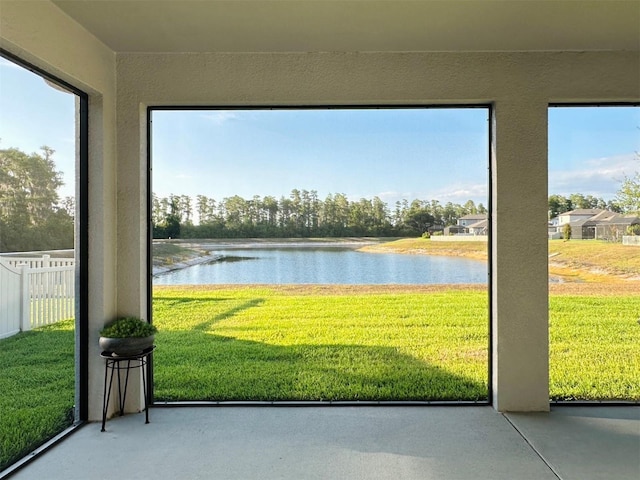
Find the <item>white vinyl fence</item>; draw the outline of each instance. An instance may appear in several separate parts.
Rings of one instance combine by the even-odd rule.
[[[52,259],[47,255],[40,257],[0,257],[0,339],[34,328],[55,323],[61,320],[75,317],[75,260],[67,258],[61,259]]]
[[[629,236],[624,236],[622,237],[623,241],[623,245],[635,245],[640,246],[640,236],[634,235],[636,236],[627,235]]]

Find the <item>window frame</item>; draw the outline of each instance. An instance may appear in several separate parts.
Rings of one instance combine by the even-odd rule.
[[[89,97],[87,93],[62,79],[0,47],[0,56],[17,65],[77,96],[78,102],[76,134],[77,161],[76,182],[75,186],[77,194],[76,202],[75,237],[75,256],[77,260],[75,275],[76,290],[75,313],[75,394],[74,421],[72,425],[42,445],[32,453],[7,468],[2,474],[10,475],[75,431],[88,421],[89,397],[89,356],[88,291],[89,266],[88,261],[89,231],[88,227],[89,213],[88,191],[89,187],[88,175],[89,155]]]
[[[153,297],[152,246],[153,242],[152,205],[153,186],[152,181],[153,166],[152,157],[152,115],[154,111],[234,111],[301,110],[359,110],[462,109],[484,109],[487,114],[487,220],[488,224],[487,235],[487,309],[488,340],[487,345],[487,401],[373,401],[339,402],[340,405],[358,406],[385,405],[391,406],[396,405],[418,406],[423,405],[468,405],[472,406],[483,405],[493,406],[494,391],[493,380],[493,324],[492,319],[493,305],[492,256],[493,248],[492,219],[493,215],[492,188],[493,183],[492,150],[495,110],[495,104],[482,102],[463,104],[459,103],[441,104],[361,104],[289,105],[183,105],[148,105],[146,109],[146,167],[147,177],[146,181],[147,195],[146,209],[147,219],[147,305],[146,312],[148,320],[153,323]],[[147,397],[148,406],[167,406],[218,405],[220,402],[198,402],[182,401],[169,403],[165,402],[156,403],[154,397],[153,358],[147,364],[147,376],[148,380]],[[224,402],[225,405],[244,404],[248,403],[255,406],[278,405],[279,402],[255,402]],[[284,402],[288,405],[313,406],[319,402],[308,401],[306,402]],[[321,404],[331,405],[329,401]]]

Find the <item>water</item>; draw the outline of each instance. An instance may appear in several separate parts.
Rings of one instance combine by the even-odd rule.
[[[153,283],[157,285],[196,284],[438,284],[487,283],[487,266],[486,262],[453,257],[422,255],[389,254],[359,252],[352,248],[315,246],[311,247],[260,247],[251,248],[221,248],[210,252],[224,257],[220,260],[206,264],[200,264],[154,277]]]

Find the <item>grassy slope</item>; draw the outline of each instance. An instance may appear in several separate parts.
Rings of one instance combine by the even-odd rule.
[[[625,277],[640,277],[640,248],[636,246],[627,246],[617,243],[610,243],[592,240],[582,241],[578,240],[565,242],[561,240],[549,241],[550,262],[552,266],[564,267],[573,270],[600,273]]]
[[[551,274],[563,277],[567,280],[606,282],[614,283],[623,279],[640,277],[640,248],[633,246],[590,240],[585,241],[577,240],[572,241],[552,240],[549,244],[549,262]],[[398,253],[417,253],[421,254],[461,256],[483,260],[487,259],[487,245],[483,242],[433,242],[427,239],[419,238],[415,239],[404,239],[364,248],[363,251],[377,252],[390,251]]]
[[[488,255],[487,246],[487,242],[449,242],[431,241],[430,239],[418,238],[406,238],[398,240],[370,246],[365,246],[360,250],[370,252],[387,252],[415,254],[448,255],[457,256],[461,256],[478,259],[487,259]]]
[[[153,262],[154,266],[166,266],[185,261],[200,256],[208,255],[208,252],[198,249],[192,248],[175,243],[163,242],[154,242],[153,247]]]

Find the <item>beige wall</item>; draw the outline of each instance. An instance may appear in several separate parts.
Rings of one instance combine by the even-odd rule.
[[[0,46],[11,53],[86,92],[89,96],[89,204],[90,208],[89,231],[89,347],[90,391],[89,414],[92,419],[100,418],[102,405],[102,374],[103,364],[100,358],[97,341],[102,325],[113,318],[117,311],[116,269],[117,264],[116,253],[117,223],[116,218],[116,113],[115,54],[48,2],[34,1],[25,2],[1,1],[0,6]]]
[[[146,315],[146,149],[145,112],[148,105],[214,105],[218,106],[301,105],[407,105],[490,102],[493,106],[492,166],[493,242],[492,248],[493,352],[494,404],[499,411],[548,410],[547,177],[547,106],[549,102],[640,101],[640,64],[638,52],[491,53],[132,54],[114,54],[47,2],[0,2],[1,46],[90,93],[90,317],[90,419],[100,418],[102,364],[96,358],[98,327],[115,314]],[[516,221],[524,210],[532,221],[525,224]]]
[[[142,154],[145,140],[137,126],[145,106],[172,105],[254,106],[259,105],[359,105],[364,104],[407,105],[492,102],[493,106],[492,168],[493,238],[492,252],[493,404],[500,411],[548,410],[548,288],[547,251],[547,105],[554,102],[638,101],[640,97],[640,65],[637,52],[566,53],[319,53],[297,54],[131,54],[118,56],[119,145],[120,169],[120,191],[132,194],[127,206],[139,208],[139,212],[121,212],[123,220],[141,219],[124,237],[128,250],[121,244],[119,259],[130,267],[128,275],[121,271],[120,284],[127,280],[127,304],[132,310],[144,295],[144,262],[136,248],[129,247],[144,241],[144,188],[146,176]],[[524,210],[531,222],[519,222]]]

